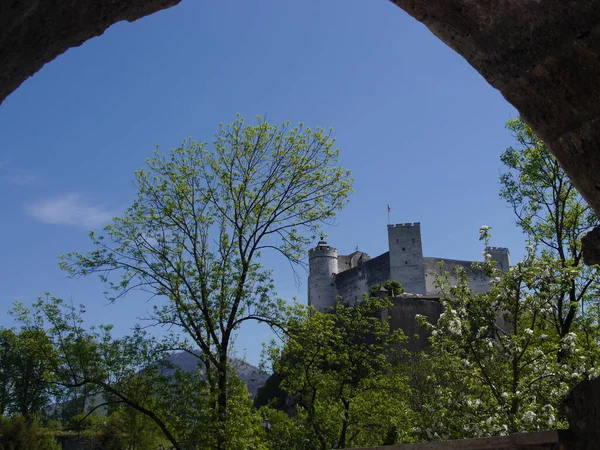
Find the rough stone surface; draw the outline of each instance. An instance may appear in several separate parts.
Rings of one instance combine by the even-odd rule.
[[[521,115],[547,144],[585,199],[600,215],[600,67],[600,0],[390,0],[423,23],[438,37],[462,56],[519,111]],[[596,263],[600,260],[587,255],[587,261]]]
[[[18,0],[1,0],[0,5],[0,104],[29,77],[41,69],[44,64],[51,61],[71,47],[79,46],[88,39],[102,34],[110,25],[123,20],[131,22],[158,11],[178,4],[182,0]]]
[[[443,306],[438,297],[431,296],[425,297],[421,297],[408,294],[404,294],[391,299],[394,305],[387,311],[390,321],[390,330],[396,330],[401,329],[408,338],[405,348],[411,352],[421,351],[429,346],[428,339],[429,333],[425,327],[418,324],[416,317],[417,315],[426,316],[428,323],[436,323],[443,311]]]
[[[587,450],[598,449],[600,446],[600,378],[588,381],[584,381],[576,385],[566,397],[563,401],[560,407],[560,412],[567,418],[569,425],[569,430],[573,432],[574,436],[574,444],[569,448],[573,450]]]
[[[582,239],[582,244],[585,251],[583,255],[585,264],[589,265],[598,263],[600,260],[600,227],[595,227],[592,231],[588,232]]]

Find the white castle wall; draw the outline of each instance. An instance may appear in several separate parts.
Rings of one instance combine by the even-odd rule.
[[[424,263],[420,229],[420,223],[405,223],[407,224],[388,225],[389,258],[390,264],[390,279],[400,282],[407,293],[420,294],[426,294],[426,289]]]
[[[339,297],[352,304],[365,293],[369,292],[370,286],[390,280],[400,281],[407,293],[422,295],[435,295],[439,293],[434,284],[436,276],[439,272],[439,261],[445,261],[444,270],[450,273],[452,281],[457,281],[453,275],[455,267],[461,266],[469,272],[471,288],[477,293],[486,292],[489,288],[489,279],[482,270],[471,270],[472,261],[467,261],[429,257],[423,257],[420,227],[420,223],[408,223],[406,224],[388,225],[388,233],[389,251],[372,259],[365,253],[357,251],[349,255],[338,255],[337,249],[330,246],[324,241],[320,241],[317,246],[309,251],[308,304],[321,311],[327,311]],[[497,267],[504,271],[508,270],[510,262],[508,249],[500,247],[489,247],[485,250],[497,263]]]
[[[440,272],[440,262],[444,261],[443,271],[450,273],[450,280],[451,284],[456,284],[457,280],[455,273],[456,267],[463,267],[469,274],[469,287],[476,293],[481,293],[489,291],[489,279],[482,270],[472,270],[471,266],[473,261],[456,260],[450,259],[430,257],[425,257],[424,260],[426,284],[426,291],[427,295],[435,295],[439,293],[439,288],[435,285],[435,281]]]

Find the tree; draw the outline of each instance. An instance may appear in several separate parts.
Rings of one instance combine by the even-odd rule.
[[[42,411],[44,407],[48,405],[51,389],[49,366],[52,355],[52,347],[47,335],[43,330],[22,330],[18,332],[14,330],[2,328],[0,332],[0,415],[4,414],[28,416]]]
[[[353,308],[339,301],[329,313],[314,312],[300,321],[295,321],[289,325],[288,339],[281,353],[274,352],[274,371],[282,378],[281,387],[291,395],[297,406],[296,419],[308,427],[306,438],[315,447],[323,449],[383,444],[390,431],[395,436],[406,428],[407,409],[405,399],[407,389],[406,378],[401,371],[395,371],[393,362],[400,356],[400,344],[406,340],[401,330],[391,332],[386,318],[381,315],[391,304],[388,299],[363,297]]]
[[[573,322],[599,292],[598,275],[598,267],[588,267],[583,264],[581,241],[582,236],[600,223],[592,208],[587,205],[547,147],[521,119],[507,121],[507,127],[520,145],[516,148],[510,147],[501,155],[501,160],[509,170],[501,176],[501,195],[511,206],[517,218],[517,224],[524,231],[530,244],[540,251],[542,257],[551,260],[556,260],[559,264],[550,264],[547,268],[553,270],[554,277],[555,297],[552,320],[558,334],[563,337],[569,334],[572,329]]]
[[[103,235],[91,234],[94,250],[88,254],[70,253],[63,257],[60,265],[73,276],[99,274],[112,290],[111,299],[115,301],[137,287],[149,292],[152,298],[159,297],[149,318],[154,324],[167,326],[180,331],[180,348],[199,347],[211,391],[214,395],[216,416],[219,426],[217,448],[226,448],[227,432],[228,360],[235,330],[246,321],[255,320],[278,326],[285,303],[275,297],[270,272],[260,265],[261,251],[275,250],[293,265],[300,263],[310,241],[317,235],[321,224],[330,222],[347,200],[351,187],[350,173],[337,165],[339,151],[333,148],[334,141],[321,129],[271,124],[259,118],[257,126],[248,126],[240,116],[233,124],[220,126],[212,151],[204,144],[188,140],[167,155],[156,154],[148,163],[148,168],[136,172],[137,198],[129,209],[105,228]]]
[[[62,447],[56,439],[39,428],[39,424],[35,417],[30,417],[26,418],[17,414],[16,416],[10,419],[0,416],[0,450],[60,450]]]
[[[444,311],[436,324],[428,324],[423,316],[419,320],[430,328],[431,351],[420,354],[413,369],[420,377],[414,387],[412,404],[421,423],[416,427],[421,439],[452,439],[546,429],[556,427],[559,402],[572,386],[582,379],[598,375],[597,357],[597,342],[593,353],[578,343],[577,334],[580,330],[581,322],[574,322],[568,335],[561,335],[554,325],[556,293],[554,264],[559,262],[540,255],[535,247],[529,247],[526,259],[510,267],[507,273],[495,268],[493,260],[477,265],[492,279],[489,292],[476,294],[470,289],[468,272],[463,268],[457,268],[455,274],[444,273],[437,281],[441,294]],[[481,229],[481,237],[488,245],[489,227]]]
[[[119,407],[134,417],[141,415],[152,421],[173,447],[178,450],[190,445],[198,445],[204,448],[213,448],[217,445],[219,429],[215,420],[214,397],[201,365],[195,371],[187,372],[169,362],[169,349],[164,339],[157,341],[139,327],[134,328],[132,335],[116,339],[112,338],[110,325],[86,329],[83,325],[83,307],[77,308],[57,298],[40,298],[30,310],[18,303],[12,311],[27,330],[47,329],[47,334],[55,346],[49,369],[55,384],[73,391],[67,402],[60,398],[57,407],[60,417],[63,409],[71,410],[69,403],[82,394],[80,388],[87,387],[77,420],[70,417],[68,421],[84,423],[91,416],[97,413],[105,414]],[[244,384],[233,375],[228,378],[228,408],[232,413],[227,424],[232,436],[228,439],[229,448],[240,449],[248,447],[260,449],[261,426],[258,414],[252,410],[249,394]],[[133,436],[121,436],[127,440]],[[136,431],[130,426],[129,432]]]
[[[169,443],[152,420],[132,409],[119,404],[117,408],[112,408],[104,414],[82,414],[72,417],[64,429],[78,433],[78,439],[85,448],[113,450],[129,449],[142,450],[153,450],[159,448],[165,448]]]
[[[389,280],[381,284],[376,284],[370,287],[370,294],[375,297],[378,293],[382,286],[388,293],[392,297],[396,296],[400,294],[404,293],[404,289],[401,283],[397,281]]]

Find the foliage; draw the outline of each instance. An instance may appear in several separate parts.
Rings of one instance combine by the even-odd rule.
[[[476,294],[469,289],[469,276],[460,268],[455,275],[446,273],[437,281],[443,294],[444,312],[436,325],[430,324],[432,352],[420,354],[412,360],[412,404],[419,422],[415,430],[420,439],[450,439],[551,428],[558,427],[557,407],[563,395],[579,380],[597,375],[600,337],[596,298],[598,291],[598,268],[583,266],[581,250],[581,237],[598,223],[597,216],[583,200],[543,142],[536,137],[530,127],[519,119],[509,121],[507,127],[517,140],[519,148],[508,148],[500,158],[509,171],[501,175],[501,195],[511,206],[528,241],[527,256],[506,273],[497,270],[489,259],[479,267],[493,278],[489,293]],[[490,227],[482,227],[480,237],[487,245],[490,238]]]
[[[261,252],[271,248],[293,264],[300,263],[307,244],[346,202],[351,188],[349,174],[337,166],[338,152],[324,131],[273,125],[259,119],[258,126],[247,126],[240,117],[232,125],[222,125],[213,149],[190,140],[167,155],[156,154],[136,176],[139,193],[135,203],[99,236],[91,233],[95,249],[87,255],[72,253],[62,258],[62,267],[74,276],[97,274],[109,285],[114,302],[137,287],[159,298],[149,318],[153,325],[167,326],[170,332],[158,341],[138,325],[129,336],[113,339],[110,326],[84,327],[85,309],[48,296],[35,303],[31,310],[18,303],[12,311],[22,325],[20,331],[0,329],[0,412],[11,417],[0,419],[0,449],[57,449],[58,443],[35,422],[52,398],[59,416],[93,448],[189,448],[308,450],[380,445],[426,440],[467,438],[562,427],[556,408],[564,395],[576,382],[599,375],[600,339],[597,268],[582,265],[580,236],[599,222],[591,209],[585,204],[542,141],[520,119],[507,123],[520,145],[501,155],[508,171],[501,176],[501,195],[510,203],[528,240],[527,257],[502,273],[489,258],[473,267],[491,278],[489,293],[473,293],[468,270],[458,266],[454,273],[440,272],[437,282],[445,312],[434,325],[417,318],[429,331],[430,349],[410,356],[402,350],[407,339],[400,330],[392,332],[386,316],[392,302],[378,297],[379,285],[353,307],[339,300],[327,315],[295,305],[291,308],[274,296],[271,273],[261,266]],[[274,373],[253,404],[245,385],[230,371],[229,352],[237,328],[249,319],[265,322],[284,331],[284,346],[267,348]],[[200,364],[195,371],[184,372],[169,362],[171,352],[184,350],[196,355]],[[391,296],[404,292],[400,282],[388,281],[382,284]],[[483,226],[479,237],[488,246],[491,227]]]
[[[388,280],[382,284],[375,284],[370,287],[370,294],[375,297],[378,293],[382,286],[388,293],[392,297],[404,293],[404,289],[401,283],[397,281]]]
[[[17,415],[9,419],[4,416],[0,416],[0,450],[61,450],[60,444],[49,434],[40,428],[37,420],[31,416],[27,418]]]
[[[428,324],[431,334],[431,351],[418,356],[412,369],[414,380],[412,404],[419,422],[415,430],[420,439],[453,439],[554,428],[558,426],[557,409],[560,400],[572,386],[582,379],[596,376],[598,372],[595,355],[580,346],[575,329],[563,336],[556,330],[554,318],[556,293],[554,273],[551,265],[560,263],[536,252],[531,246],[525,259],[512,267],[505,273],[495,268],[491,260],[479,266],[492,278],[490,292],[476,295],[469,287],[469,273],[459,267],[453,277],[447,273],[437,281],[442,294],[444,312],[436,324]],[[489,236],[488,229],[481,233],[485,241]],[[427,323],[422,316],[420,322]]]
[[[168,442],[164,437],[154,422],[139,412],[121,405],[108,414],[83,414],[73,417],[66,428],[79,432],[77,436],[83,443],[85,447],[91,450],[96,449],[100,450],[107,449],[119,450],[127,448],[139,450],[153,450],[161,446],[167,446]]]
[[[307,426],[302,413],[290,417],[285,412],[274,409],[270,407],[262,407],[259,412],[264,418],[264,425],[267,429],[265,438],[268,448],[275,450],[313,450],[320,445],[316,441],[314,435]]]
[[[221,428],[216,424],[214,407],[217,395],[212,391],[201,366],[191,372],[184,372],[168,362],[169,351],[164,342],[156,342],[137,326],[131,335],[118,339],[112,339],[110,325],[86,329],[83,325],[83,307],[77,308],[59,299],[48,297],[37,302],[30,311],[18,303],[12,311],[28,330],[47,328],[48,335],[56,346],[51,369],[58,383],[76,392],[81,385],[89,387],[83,413],[69,420],[71,429],[85,429],[95,423],[94,412],[106,413],[117,407],[113,422],[107,422],[111,427],[110,437],[127,443],[132,439],[142,439],[148,430],[160,430],[175,448],[200,444],[205,448],[215,448]],[[234,375],[228,378],[228,407],[233,413],[227,426],[230,431],[222,440],[231,449],[245,448],[240,442],[257,442],[261,432],[260,418],[252,407],[246,387]],[[90,430],[90,439],[104,439],[97,427]],[[135,428],[137,422],[141,428]]]
[[[45,330],[54,347],[53,356],[49,363],[56,384],[74,392],[70,399],[58,398],[66,410],[72,411],[70,403],[77,400],[77,396],[84,394],[79,413],[88,414],[107,405],[124,404],[153,419],[173,444],[178,443],[171,431],[168,417],[161,408],[172,405],[171,391],[175,387],[168,376],[164,375],[156,366],[167,354],[166,349],[138,327],[134,328],[132,335],[114,340],[111,335],[111,326],[85,327],[83,323],[84,306],[78,308],[59,299],[50,296],[38,299],[30,310],[17,302],[11,312],[26,330]],[[87,388],[82,392],[81,387]]]
[[[406,428],[406,378],[402,373],[394,370],[392,362],[400,355],[400,344],[406,341],[401,331],[390,332],[389,325],[383,313],[392,304],[386,299],[365,297],[353,307],[338,302],[329,314],[314,312],[303,320],[290,322],[288,339],[281,353],[272,350],[275,372],[282,377],[281,387],[294,397],[296,404],[296,422],[302,423],[311,432],[303,438],[315,448],[342,448],[353,445],[375,445],[383,443],[390,430]]]
[[[23,330],[18,332],[10,329],[1,328],[0,333],[0,415],[5,414],[10,415],[19,414],[24,416],[41,412],[44,407],[48,405],[51,387],[50,383],[49,360],[52,356],[52,345],[43,330]]]
[[[71,253],[62,258],[62,267],[73,276],[99,274],[112,290],[111,299],[116,300],[137,287],[159,298],[149,318],[154,324],[168,326],[179,333],[182,347],[193,346],[200,349],[211,391],[217,394],[216,406],[217,419],[221,426],[219,447],[223,448],[227,415],[228,358],[235,331],[244,321],[255,320],[280,325],[284,302],[274,296],[271,274],[260,265],[261,250],[276,250],[292,264],[300,263],[309,242],[317,235],[321,224],[329,222],[346,202],[351,189],[350,173],[337,165],[339,151],[333,148],[334,141],[321,129],[271,124],[259,118],[257,126],[247,125],[240,116],[233,124],[221,126],[212,150],[205,144],[188,140],[165,156],[157,152],[148,162],[148,168],[136,172],[138,196],[130,208],[106,227],[104,236],[91,235],[95,250],[87,254]]]
[[[582,259],[581,237],[599,223],[598,218],[591,207],[583,199],[547,147],[520,118],[508,121],[507,126],[519,144],[518,148],[509,147],[500,158],[509,171],[501,175],[501,195],[511,206],[517,218],[517,224],[525,233],[529,241],[549,263],[546,269],[551,271],[552,279],[547,279],[554,287],[553,322],[557,332],[562,338],[570,333],[579,313],[584,311],[587,305],[592,305],[599,291],[598,276],[598,267],[584,266]]]

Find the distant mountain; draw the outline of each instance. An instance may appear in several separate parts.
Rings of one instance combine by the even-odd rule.
[[[240,359],[233,357],[230,361],[232,367],[235,371],[240,379],[245,382],[248,390],[252,397],[255,398],[259,389],[264,386],[268,378],[259,368]],[[103,394],[99,393],[88,396],[85,398],[81,397],[60,403],[52,403],[46,411],[50,414],[58,415],[61,411],[73,408],[79,411],[89,412],[93,407],[102,403],[105,398]],[[201,364],[201,360],[188,352],[182,351],[170,355],[165,359],[171,364],[179,367],[185,372],[190,372],[194,370],[198,364]],[[173,369],[161,368],[161,373],[168,376],[174,373]],[[107,407],[99,407],[98,412],[102,414],[106,414]],[[193,352],[197,355],[201,354],[198,350]]]
[[[236,358],[231,358],[230,363],[239,378],[246,383],[248,390],[253,398],[257,395],[258,389],[265,385],[268,376],[263,373],[259,368],[240,359]],[[192,372],[201,362],[199,358],[188,352],[182,351],[170,355],[166,358],[168,362],[179,367],[185,372]],[[193,352],[200,356],[200,351],[196,350]],[[163,373],[168,374],[168,371]]]

